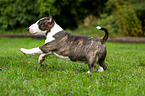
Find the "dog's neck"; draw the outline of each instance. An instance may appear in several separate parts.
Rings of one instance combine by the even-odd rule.
[[[63,30],[58,24],[57,25],[55,21],[54,23],[55,23],[51,30],[50,31],[47,35],[46,37],[45,44],[50,42],[56,39],[53,37],[56,33],[57,33]]]

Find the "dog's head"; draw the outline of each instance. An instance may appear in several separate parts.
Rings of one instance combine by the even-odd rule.
[[[45,17],[41,19],[40,19],[35,23],[31,25],[28,29],[31,34],[38,35],[47,35],[47,34],[51,29],[54,25],[54,19],[53,21],[52,16],[49,10],[49,17]]]

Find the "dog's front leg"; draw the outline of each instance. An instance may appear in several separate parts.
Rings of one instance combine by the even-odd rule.
[[[36,55],[34,54],[39,54],[43,53],[40,49],[39,47],[30,49],[21,48],[20,50],[22,53],[27,54]]]
[[[38,63],[41,64],[42,64],[42,63],[49,54],[52,54],[52,52],[48,52],[50,53],[44,53],[39,56]]]

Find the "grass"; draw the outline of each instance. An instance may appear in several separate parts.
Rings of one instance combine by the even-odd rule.
[[[24,27],[26,28],[20,28],[9,30],[4,30],[0,29],[0,34],[30,34],[28,31],[28,27]]]
[[[110,43],[106,43],[108,53],[105,62],[108,68],[105,72],[100,73],[98,72],[92,73],[89,75],[85,74],[88,70],[88,66],[82,63],[74,62],[67,61],[56,57],[52,55],[48,56],[44,63],[45,67],[40,67],[37,60],[38,60],[39,55],[24,55],[18,50],[21,48],[32,48],[37,47],[43,45],[44,40],[39,40],[27,38],[20,39],[14,38],[0,38],[0,68],[1,66],[0,75],[0,96],[5,96],[3,95],[10,96],[61,96],[65,95],[70,96],[123,96],[144,96],[145,94],[145,59],[144,61],[145,55],[145,44],[130,44]]]

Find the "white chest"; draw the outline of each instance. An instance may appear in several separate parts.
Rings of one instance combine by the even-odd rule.
[[[63,30],[60,26],[55,23],[54,26],[47,35],[46,37],[45,44],[50,42],[56,39],[53,37],[56,33],[57,33]]]

